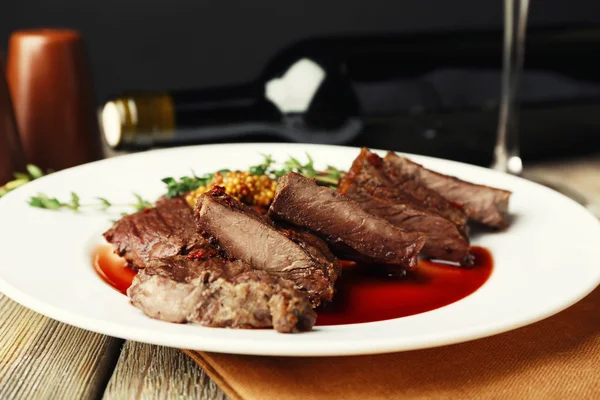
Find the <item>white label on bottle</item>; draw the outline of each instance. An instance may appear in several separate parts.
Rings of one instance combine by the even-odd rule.
[[[321,66],[309,59],[305,58],[299,60],[288,69],[284,75],[280,78],[273,79],[267,82],[265,86],[265,95],[271,102],[277,106],[282,113],[301,113],[306,112],[312,100],[325,77],[325,71]]]

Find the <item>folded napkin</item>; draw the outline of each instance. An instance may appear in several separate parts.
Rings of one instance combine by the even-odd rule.
[[[345,357],[319,357],[301,358],[245,356],[200,352],[185,350],[231,398],[247,400],[404,399],[600,399],[600,287],[582,301],[555,316],[532,325],[499,335],[470,342],[437,348],[389,354]]]

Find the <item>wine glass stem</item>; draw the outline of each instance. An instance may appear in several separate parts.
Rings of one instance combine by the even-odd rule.
[[[504,31],[503,64],[497,140],[494,152],[494,158],[493,169],[517,175],[522,173],[522,162],[519,155],[516,97],[524,59],[526,28],[529,5],[529,0],[504,0]]]

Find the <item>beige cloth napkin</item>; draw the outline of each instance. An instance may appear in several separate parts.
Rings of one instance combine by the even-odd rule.
[[[600,399],[600,287],[582,301],[553,317],[523,328],[488,338],[444,347],[398,353],[366,356],[297,358],[246,356],[186,351],[232,399],[257,400],[392,399]]]

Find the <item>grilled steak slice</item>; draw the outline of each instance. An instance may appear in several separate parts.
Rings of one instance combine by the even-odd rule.
[[[210,248],[209,244],[199,234],[193,218],[192,210],[182,197],[159,201],[155,208],[144,210],[124,217],[115,223],[104,235],[105,239],[112,244],[117,254],[123,257],[132,265],[138,268],[144,268],[149,261],[153,259],[168,257],[188,252],[194,249]]]
[[[417,180],[407,176],[399,175],[397,169],[381,159],[378,155],[371,153],[371,162],[378,160],[379,164],[373,164],[379,166],[386,176],[397,189],[396,193],[403,192],[408,195],[407,199],[414,199],[414,203],[420,205],[424,209],[437,212],[440,215],[446,218],[456,225],[462,232],[466,232],[467,226],[468,218],[462,207],[455,203],[451,202],[437,192],[429,188]]]
[[[427,236],[427,240],[423,248],[423,252],[432,257],[451,261],[462,262],[468,261],[469,241],[463,230],[467,219],[462,212],[455,213],[451,211],[446,214],[452,214],[459,225],[441,215],[440,209],[436,206],[440,204],[447,210],[452,210],[444,202],[437,199],[437,192],[434,196],[413,184],[406,192],[407,185],[397,184],[396,180],[387,176],[383,167],[383,160],[377,155],[364,148],[354,161],[351,168],[341,181],[338,189],[341,193],[360,204],[363,209],[369,213],[383,218],[392,224],[410,232],[422,232]],[[428,200],[423,201],[411,196],[416,190]]]
[[[462,206],[468,217],[472,220],[490,227],[503,229],[507,227],[508,204],[511,195],[510,191],[467,182],[454,177],[441,174],[427,169],[419,164],[390,152],[385,157],[385,163],[396,170],[397,176],[404,176],[411,177],[449,200]]]
[[[269,215],[274,218],[283,220],[289,223],[315,232],[347,256],[357,260],[414,268],[417,264],[417,257],[425,242],[425,237],[422,233],[404,231],[381,218],[368,213],[356,202],[331,189],[317,185],[315,181],[294,173],[289,173],[278,180],[276,195],[269,210]]]
[[[200,257],[178,256],[148,262],[146,268],[138,273],[128,291],[132,304],[150,317],[176,323],[191,322],[213,327],[250,328],[265,328],[274,327],[277,331],[285,333],[310,330],[316,321],[316,315],[305,294],[295,289],[293,283],[284,279],[273,277],[262,271],[255,271],[247,264],[240,261],[232,261],[207,253],[209,255]]]
[[[225,193],[223,188],[216,187],[204,194],[197,204],[195,214],[198,227],[211,241],[232,256],[247,262],[254,268],[266,271],[275,276],[288,279],[295,283],[297,287],[306,291],[312,303],[316,306],[322,302],[331,300],[334,293],[334,283],[340,271],[339,263],[323,242],[312,234],[281,228],[277,228],[269,218],[256,212]]]

